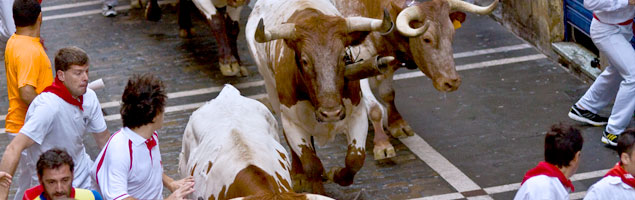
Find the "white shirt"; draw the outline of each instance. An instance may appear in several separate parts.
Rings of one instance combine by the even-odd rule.
[[[606,176],[596,183],[592,185],[586,194],[585,200],[620,200],[635,199],[635,190],[630,186],[622,181],[620,177],[614,176]]]
[[[525,181],[520,188],[516,194],[513,200],[569,200],[569,193],[562,184],[557,177],[551,177],[544,175],[540,175],[529,178]]]
[[[163,170],[161,162],[161,156],[158,143],[158,138],[156,133],[152,136],[158,144],[149,151],[145,139],[125,126],[124,128],[112,135],[108,142],[97,158],[93,165],[91,174],[99,185],[102,194],[105,199],[113,199],[117,200],[129,197],[133,197],[137,199],[163,199],[162,194],[163,189],[162,180]]]
[[[584,0],[584,7],[594,12],[601,22],[611,24],[617,24],[635,18],[635,6],[631,5],[628,5],[628,0]]]
[[[97,96],[93,90],[88,89],[83,96],[82,112],[77,106],[68,103],[61,98],[54,94],[49,92],[44,92],[37,96],[30,105],[25,118],[25,123],[20,132],[34,141],[33,145],[26,149],[27,153],[26,162],[31,166],[36,166],[37,161],[42,153],[53,148],[57,148],[65,150],[73,159],[75,165],[74,172],[73,187],[87,189],[97,189],[96,184],[94,188],[90,175],[90,168],[93,162],[87,153],[84,146],[83,137],[83,133],[99,133],[106,130],[106,125]],[[32,170],[33,175],[31,184],[20,185],[20,187],[26,187],[25,190],[38,184],[37,178],[36,167],[24,170]]]

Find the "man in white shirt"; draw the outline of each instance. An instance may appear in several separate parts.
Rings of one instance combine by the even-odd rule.
[[[143,76],[133,76],[128,82],[122,96],[122,105],[120,112],[123,124],[123,128],[111,136],[106,145],[101,151],[92,167],[92,175],[97,183],[104,198],[109,200],[132,199],[163,199],[162,194],[164,184],[172,193],[167,199],[180,199],[193,191],[194,181],[192,177],[188,177],[179,181],[175,181],[163,173],[157,130],[162,127],[165,102],[167,98],[162,81],[148,74]]]
[[[105,122],[98,99],[94,91],[87,89],[88,80],[89,62],[87,54],[81,49],[77,47],[67,47],[59,50],[56,55],[55,60],[56,77],[54,83],[37,96],[30,105],[27,112],[24,126],[20,129],[19,133],[10,143],[7,147],[0,163],[0,171],[14,175],[22,151],[27,150],[27,157],[26,162],[34,166],[41,154],[49,149],[58,148],[67,151],[72,157],[75,163],[74,172],[73,187],[87,189],[95,189],[89,174],[93,162],[85,150],[82,135],[89,132],[93,134],[97,144],[100,148],[104,146],[110,135]],[[33,176],[30,183],[20,183],[17,189],[22,191],[39,184],[37,176]],[[0,184],[0,198],[7,199],[9,187]],[[2,180],[11,179],[10,175],[6,176]],[[23,169],[27,171],[36,169]]]
[[[608,200],[635,199],[635,179],[632,174],[635,174],[635,129],[629,129],[620,135],[618,142],[617,150],[620,160],[602,179],[590,187],[584,199],[587,200]]]
[[[558,124],[552,126],[550,131],[546,133],[544,149],[545,161],[540,162],[536,167],[528,171],[525,175],[520,188],[516,194],[514,200],[569,200],[569,192],[567,188],[573,192],[574,188],[569,178],[577,171],[581,151],[583,143],[583,139],[579,130],[568,125]]]
[[[598,126],[607,125],[600,140],[607,145],[616,146],[619,134],[623,132],[629,124],[635,109],[635,66],[635,51],[629,42],[633,36],[633,19],[635,15],[635,0],[584,0],[584,7],[593,11],[594,18],[591,23],[590,30],[591,39],[599,50],[607,56],[609,64],[597,78],[581,99],[573,105],[568,115],[572,119]],[[609,119],[595,114],[600,110],[615,100]]]

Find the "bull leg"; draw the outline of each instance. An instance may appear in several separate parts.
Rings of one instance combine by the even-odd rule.
[[[236,70],[240,70],[240,74],[243,76],[248,76],[249,73],[246,67],[244,67],[239,55],[237,45],[238,36],[240,31],[239,25],[240,17],[240,13],[242,9],[242,6],[236,7],[227,6],[227,14],[225,17],[226,31],[228,37],[232,55],[237,62],[238,63],[232,64],[232,69],[238,71]]]
[[[234,76],[238,75],[239,71],[233,70],[231,66],[233,62],[236,63],[238,62],[231,56],[231,49],[229,39],[226,33],[225,16],[225,8],[218,8],[218,13],[211,16],[211,20],[209,22],[211,28],[214,36],[217,42],[218,48],[217,52],[218,54],[219,64],[221,73],[225,76]]]
[[[296,125],[291,122],[283,115],[282,117],[283,131],[285,138],[291,150],[292,156],[292,164],[291,175],[293,183],[293,189],[297,192],[307,192],[319,194],[325,194],[324,187],[322,181],[322,175],[324,171],[323,165],[317,156],[315,149],[311,141],[311,136]]]
[[[149,0],[145,12],[145,16],[147,20],[152,21],[159,21],[161,18],[161,9],[158,4],[157,0]]]
[[[179,29],[179,36],[183,38],[189,38],[193,36],[193,32],[192,27],[193,27],[191,19],[191,14],[195,6],[191,0],[179,0],[178,5],[178,12],[177,10]]]
[[[360,81],[360,85],[368,113],[368,117],[373,125],[374,133],[374,137],[373,141],[374,145],[373,150],[374,159],[377,160],[394,157],[396,155],[394,147],[390,143],[389,138],[386,134],[383,128],[383,116],[385,115],[385,111],[382,106],[375,97],[370,88],[368,79],[363,79]]]
[[[365,157],[365,146],[368,129],[368,122],[366,110],[364,107],[358,109],[354,109],[349,126],[347,137],[348,147],[345,162],[345,168],[335,167],[330,170],[327,175],[330,180],[342,186],[347,186],[352,184],[356,173],[360,170],[364,163]]]
[[[396,138],[409,136],[413,136],[414,132],[410,126],[402,117],[398,111],[394,103],[395,93],[392,83],[395,69],[394,67],[390,67],[388,71],[382,75],[378,76],[375,80],[378,85],[378,93],[384,105],[387,110],[388,119],[387,120],[388,125],[388,129],[391,135]]]

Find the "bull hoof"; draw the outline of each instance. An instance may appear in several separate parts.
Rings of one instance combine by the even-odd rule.
[[[414,131],[405,120],[402,119],[397,121],[389,125],[389,131],[393,137],[397,138],[401,138],[405,137],[412,136],[414,135]]]
[[[180,29],[179,32],[179,36],[182,38],[189,38],[193,37],[194,33],[194,32],[193,28],[189,28],[191,29]]]
[[[379,160],[389,158],[395,157],[396,155],[396,153],[394,148],[389,142],[386,146],[386,144],[382,145],[376,144],[375,145],[373,149],[374,157],[375,160]]]
[[[159,21],[161,18],[161,9],[156,2],[157,1],[149,1],[146,7],[145,14],[146,19],[150,21]]]
[[[249,76],[249,72],[247,68],[243,66],[240,66],[240,72],[242,76]]]
[[[232,68],[231,64],[227,64],[219,63],[220,69],[221,72],[223,76],[236,76],[238,71],[234,71]]]

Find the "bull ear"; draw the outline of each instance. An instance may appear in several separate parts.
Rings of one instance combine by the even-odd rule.
[[[461,22],[459,23],[463,23],[464,22],[466,18],[466,14],[464,12],[456,11],[457,12],[453,12],[449,14],[450,20],[452,21],[456,21],[454,20]]]

